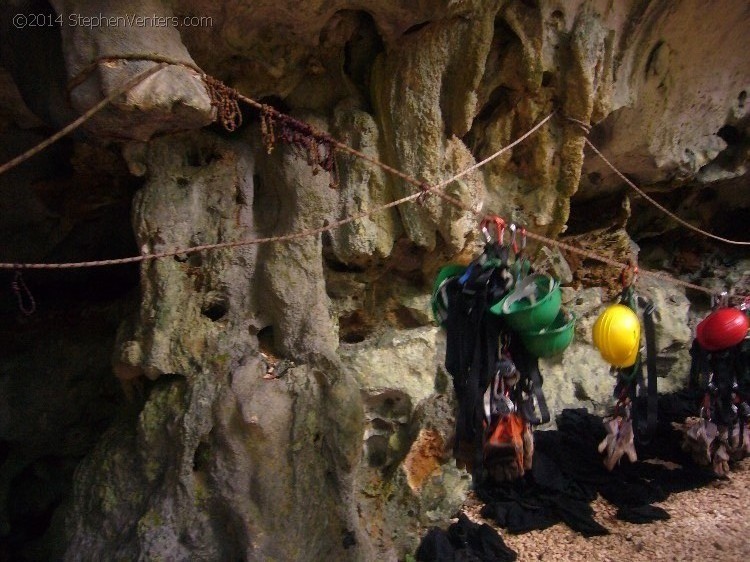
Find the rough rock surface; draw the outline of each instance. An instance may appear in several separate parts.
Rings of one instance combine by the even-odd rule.
[[[422,527],[441,521],[455,513],[460,506],[470,486],[470,477],[465,471],[457,469],[452,458],[452,438],[454,419],[452,386],[440,364],[442,360],[440,331],[436,328],[419,328],[397,332],[390,331],[361,343],[343,346],[341,352],[343,364],[357,381],[361,390],[365,413],[364,451],[357,479],[357,504],[364,517],[368,531],[383,559],[397,559],[401,553],[414,551],[414,538]]]
[[[195,64],[180,38],[178,29],[173,26],[126,24],[131,14],[152,18],[154,22],[172,15],[165,3],[160,0],[137,0],[124,4],[116,1],[98,2],[82,2],[75,0],[52,0],[52,4],[58,14],[62,15],[66,24],[61,26],[62,46],[68,75],[74,86],[70,93],[73,107],[80,112],[88,108],[138,74],[157,64],[146,59],[154,55],[180,62]],[[159,72],[159,77],[152,76],[128,92],[123,103],[116,102],[108,112],[91,120],[87,125],[99,135],[146,140],[158,133],[201,127],[211,122],[211,104],[205,85],[196,72],[178,65],[171,65]],[[114,20],[118,25],[97,24],[97,19],[103,15]],[[132,58],[133,60],[97,61],[102,57],[120,57]],[[87,17],[92,19],[92,24],[85,25]]]
[[[453,410],[450,379],[441,371],[442,338],[430,322],[429,291],[435,272],[446,262],[472,259],[480,237],[472,216],[433,196],[306,239],[182,255],[142,263],[138,296],[125,297],[136,281],[130,273],[38,273],[27,278],[41,301],[85,294],[82,315],[107,293],[118,308],[113,320],[94,325],[86,364],[57,369],[86,379],[79,396],[51,418],[79,418],[71,427],[86,428],[87,397],[111,368],[132,400],[113,399],[113,411],[94,419],[76,448],[59,452],[59,426],[25,425],[11,400],[1,406],[0,541],[9,558],[35,558],[393,560],[412,552],[422,526],[445,521],[462,501],[470,481],[451,461]],[[622,198],[623,184],[584,150],[583,130],[566,116],[594,126],[590,139],[680,216],[727,235],[745,236],[747,147],[747,5],[740,0],[728,0],[715,10],[700,2],[469,0],[354,2],[139,0],[128,2],[77,0],[13,0],[0,8],[0,150],[4,162],[67,123],[160,57],[198,65],[207,72],[428,183],[438,182],[498,151],[552,111],[558,114],[528,140],[444,189],[478,211],[491,211],[552,237],[571,229],[567,242],[624,261],[644,253],[648,263],[714,289],[747,290],[746,254],[705,259],[708,247],[675,236],[674,225],[635,198]],[[0,179],[1,261],[69,261],[143,254],[315,229],[413,192],[411,186],[368,162],[337,154],[338,179],[308,166],[304,153],[279,141],[265,147],[255,113],[244,107],[244,127],[232,135],[208,124],[215,115],[207,89],[196,72],[172,64],[112,104],[70,139]],[[562,358],[541,362],[551,409],[584,404],[602,414],[611,401],[612,378],[589,339],[591,324],[616,287],[618,270],[548,248],[535,257],[567,282],[565,304],[579,316],[575,342]],[[675,286],[642,280],[639,288],[656,303],[660,375],[666,390],[682,384],[691,327],[706,305]],[[23,365],[25,338],[38,338],[43,346],[80,347],[41,329],[5,348],[1,383],[20,404],[48,400],[47,370],[26,391],[17,382],[37,368]],[[70,25],[71,17],[174,16],[182,25]],[[67,25],[19,28],[12,18],[16,13],[62,16]],[[51,477],[48,455],[65,457],[61,478]],[[36,482],[51,483],[52,497],[33,496]],[[6,313],[0,329],[13,332],[18,316]],[[68,315],[76,306],[66,299],[58,309]]]

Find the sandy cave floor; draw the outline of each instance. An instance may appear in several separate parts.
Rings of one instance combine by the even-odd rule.
[[[729,479],[712,482],[706,487],[669,495],[666,501],[654,504],[667,510],[671,516],[669,520],[640,525],[620,521],[615,518],[616,508],[599,497],[594,503],[595,519],[610,530],[610,535],[586,538],[560,523],[542,531],[534,531],[520,535],[512,535],[480,516],[481,502],[472,494],[465,504],[464,511],[470,519],[479,523],[488,523],[497,529],[508,546],[517,552],[519,562],[542,560],[547,561],[633,562],[658,560],[683,562],[698,561],[744,562],[750,560],[750,458],[734,464]]]

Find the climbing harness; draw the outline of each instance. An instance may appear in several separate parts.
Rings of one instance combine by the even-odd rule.
[[[538,365],[538,358],[561,352],[572,339],[574,319],[561,312],[559,282],[549,276],[532,272],[529,260],[524,256],[525,230],[521,229],[522,239],[520,248],[517,239],[518,228],[490,215],[481,221],[480,228],[486,242],[483,252],[467,266],[451,264],[440,269],[433,286],[432,307],[436,321],[446,329],[446,368],[452,377],[458,403],[454,452],[458,464],[470,467],[477,486],[488,476],[496,480],[507,480],[521,476],[530,469],[533,452],[532,427],[551,420],[542,389],[543,380]],[[528,346],[527,337],[540,337],[541,343]],[[508,227],[511,232],[511,243],[505,244],[505,232]],[[555,322],[561,315],[565,322],[561,325]],[[561,332],[568,339],[566,344],[560,337]]]
[[[750,453],[750,372],[750,336],[748,332],[749,323],[745,303],[738,308],[729,308],[726,293],[713,300],[714,310],[698,324],[691,350],[692,360],[688,387],[699,393],[701,402],[700,417],[687,419],[684,429],[683,449],[690,452],[698,464],[710,465],[717,474],[724,475],[729,471],[729,461],[742,459]]]
[[[604,465],[611,471],[625,455],[632,463],[637,460],[635,443],[648,444],[655,433],[657,421],[657,398],[656,345],[655,328],[653,316],[655,308],[651,301],[636,295],[634,287],[639,268],[631,263],[622,272],[620,278],[622,289],[618,302],[606,308],[597,319],[593,327],[593,341],[604,359],[612,365],[611,370],[616,379],[614,394],[616,401],[613,413],[603,420],[607,434],[598,447],[599,452],[604,454]],[[637,312],[639,305],[643,310],[643,320],[646,349],[645,353],[647,380],[643,377],[643,355],[641,349],[641,330]],[[645,397],[645,401],[636,401],[636,397]]]

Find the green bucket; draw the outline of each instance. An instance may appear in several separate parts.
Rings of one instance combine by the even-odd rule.
[[[539,331],[550,326],[559,313],[561,305],[561,293],[558,281],[547,275],[541,274],[536,274],[526,278],[516,285],[515,289],[508,295],[490,308],[491,313],[503,316],[510,327],[517,332],[530,332]]]
[[[439,325],[443,324],[447,315],[447,304],[444,302],[440,292],[444,283],[449,279],[463,274],[467,268],[464,266],[456,264],[449,264],[440,269],[433,285],[433,289],[431,301],[432,310],[435,320]]]
[[[521,332],[520,336],[528,352],[539,358],[547,358],[562,353],[569,345],[573,339],[576,318],[574,314],[567,315],[561,310],[553,322],[550,326],[540,331]]]

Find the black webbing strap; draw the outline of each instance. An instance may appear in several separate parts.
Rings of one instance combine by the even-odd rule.
[[[511,337],[509,350],[512,359],[521,375],[521,379],[517,385],[519,389],[530,393],[535,397],[540,416],[536,418],[532,396],[520,403],[522,416],[532,425],[538,425],[548,423],[551,418],[543,391],[543,379],[539,369],[538,359],[528,352],[519,337]]]
[[[481,469],[482,444],[484,435],[483,426],[484,415],[483,400],[484,391],[494,371],[498,350],[498,333],[487,307],[487,296],[493,272],[492,268],[483,269],[477,264],[469,273],[462,284],[456,279],[446,285],[449,297],[448,314],[445,325],[447,333],[445,366],[452,377],[459,407],[456,422],[456,437],[454,454],[458,453],[460,442],[471,442],[479,461],[473,463],[476,469]]]
[[[695,338],[690,348],[691,362],[691,366],[688,384],[688,389],[693,391],[700,390],[705,390],[705,386],[707,385],[711,370],[709,355],[707,351],[702,348]]]
[[[548,423],[551,419],[550,414],[542,388],[543,380],[538,367],[538,359],[534,358],[532,368],[529,374],[533,392],[537,402],[541,418],[535,425],[544,424]]]
[[[620,302],[636,312],[638,304],[644,308],[643,316],[644,332],[646,343],[646,357],[647,383],[644,382],[643,371],[643,355],[639,350],[635,363],[628,373],[621,369],[614,395],[619,399],[623,391],[636,406],[636,397],[646,394],[645,417],[643,407],[634,407],[632,411],[633,421],[637,430],[636,434],[640,443],[647,444],[655,434],[658,418],[658,382],[656,366],[656,343],[655,326],[653,316],[655,308],[652,302],[642,297],[636,299],[632,286],[623,289]]]
[[[708,389],[714,399],[712,405],[712,421],[720,425],[731,426],[735,420],[735,415],[733,395],[735,391],[734,384],[736,380],[735,363],[735,348],[730,348],[710,353],[710,359],[711,369],[713,373],[713,377]]]
[[[647,401],[646,422],[645,427],[640,436],[642,442],[647,443],[652,438],[655,433],[657,422],[658,396],[657,392],[656,347],[656,336],[653,315],[655,308],[652,302],[647,301],[645,305],[644,316],[643,314],[646,343],[647,390]]]

